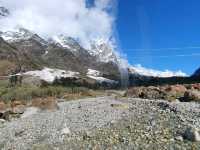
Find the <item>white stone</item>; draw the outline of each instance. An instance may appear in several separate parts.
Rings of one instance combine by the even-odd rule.
[[[1,119],[0,118],[0,123],[5,123],[6,121],[7,120]]]
[[[178,141],[183,141],[183,137],[182,136],[178,136],[174,138]]]
[[[62,129],[61,133],[64,134],[70,134],[71,132],[68,127],[66,127]]]

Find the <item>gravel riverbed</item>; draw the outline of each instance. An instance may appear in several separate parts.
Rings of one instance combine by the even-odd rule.
[[[32,114],[26,115],[22,118],[10,121],[11,122],[0,122],[0,149],[9,150],[27,150],[31,149],[42,150],[55,150],[63,150],[70,149],[74,150],[83,149],[94,149],[98,150],[105,149],[132,149],[137,150],[141,149],[154,150],[160,149],[165,150],[200,149],[200,142],[196,142],[189,139],[185,139],[184,134],[188,127],[200,129],[200,105],[196,103],[182,103],[178,102],[170,103],[160,100],[147,100],[128,98],[100,97],[59,103],[59,109],[55,111],[36,111]]]

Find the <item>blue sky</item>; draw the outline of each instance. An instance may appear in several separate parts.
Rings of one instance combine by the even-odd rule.
[[[117,19],[116,26],[117,31],[121,49],[127,56],[128,60],[130,64],[140,64],[145,67],[162,70],[168,69],[171,70],[181,70],[188,74],[192,74],[200,65],[200,7],[200,0],[119,0]]]

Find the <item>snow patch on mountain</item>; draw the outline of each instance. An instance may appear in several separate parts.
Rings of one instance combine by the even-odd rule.
[[[118,62],[118,58],[114,50],[114,47],[112,42],[108,40],[100,39],[98,39],[91,41],[91,46],[88,48],[83,47],[79,41],[79,40],[74,39],[74,38],[63,35],[54,36],[48,39],[47,41],[43,39],[36,34],[26,29],[22,28],[15,28],[14,30],[8,31],[0,32],[0,37],[1,37],[6,41],[11,43],[14,42],[19,42],[25,40],[33,39],[42,44],[43,45],[47,45],[50,43],[56,44],[57,45],[63,48],[65,48],[71,51],[72,52],[79,52],[79,50],[84,49],[92,56],[96,57],[98,61],[103,62],[112,62],[116,63]]]
[[[129,67],[129,71],[134,74],[144,75],[145,76],[160,77],[167,77],[180,76],[184,77],[188,75],[187,74],[181,71],[177,71],[175,72],[167,70],[163,71],[153,70],[155,69],[150,69],[143,67],[140,65],[137,65]]]
[[[93,76],[97,77],[101,75],[100,71],[94,70],[92,69],[88,69],[87,75],[89,76]]]
[[[88,69],[87,76],[92,79],[96,80],[97,82],[101,84],[101,83],[105,83],[116,84],[119,82],[112,80],[102,77],[102,75],[100,71],[91,69]]]
[[[51,38],[49,40],[50,43],[54,43],[61,47],[66,48],[72,51],[72,52],[76,52],[81,47],[78,41],[71,37],[68,37],[64,35],[60,35],[58,36],[54,36]]]
[[[99,83],[101,84],[104,83],[116,84],[119,82],[112,80],[102,77],[88,76],[90,78],[95,80]]]
[[[117,57],[114,51],[114,48],[111,42],[107,40],[107,41],[103,39],[98,39],[91,41],[90,45],[89,47],[85,47],[77,40],[71,37],[69,37],[62,35],[58,35],[60,36],[55,36],[50,39],[50,43],[54,43],[64,48],[66,48],[72,51],[73,52],[77,52],[81,47],[85,49],[90,55],[96,57],[98,61],[103,62],[117,62]]]
[[[99,61],[104,62],[112,62],[117,63],[117,61],[118,59],[116,54],[114,50],[113,43],[112,45],[111,41],[102,39],[97,39],[93,41],[91,41],[91,46],[88,50],[88,51],[92,56],[96,56],[97,57]]]
[[[67,71],[58,69],[44,68],[43,70],[39,70],[31,71],[24,73],[24,75],[28,75],[38,77],[42,80],[47,81],[45,82],[52,83],[54,80],[55,82],[56,77],[57,79],[66,78],[78,78],[79,73],[77,72]]]
[[[44,45],[48,44],[47,43],[47,42],[36,34],[31,32],[31,31],[28,30],[23,28],[16,28],[10,31],[1,32],[0,34],[0,38],[1,36],[5,41],[13,43],[11,42],[18,42],[24,40],[28,40],[32,38],[33,39]]]

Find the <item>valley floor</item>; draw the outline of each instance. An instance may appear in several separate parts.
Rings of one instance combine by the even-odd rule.
[[[106,97],[90,98],[75,101],[61,102],[59,104],[59,109],[54,111],[44,111],[34,108],[27,108],[28,110],[23,114],[21,118],[13,120],[9,122],[0,122],[0,149],[8,149],[25,150],[29,149],[40,150],[45,150],[88,149],[132,149],[136,150],[140,149],[155,150],[161,149],[180,150],[200,149],[200,145],[198,137],[194,138],[185,134],[188,128],[200,129],[200,104],[194,103],[186,103],[174,102],[170,103],[160,100],[149,100],[129,98],[120,98],[109,96]]]

